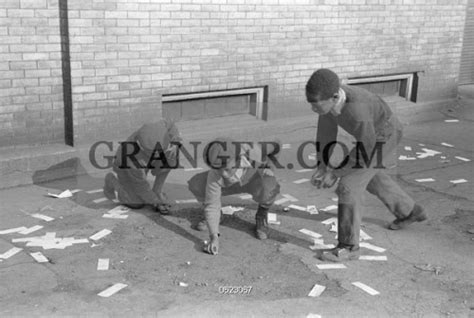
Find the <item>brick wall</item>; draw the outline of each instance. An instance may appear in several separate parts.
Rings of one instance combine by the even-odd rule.
[[[71,55],[75,129],[77,138],[99,137],[121,127],[129,131],[141,120],[161,115],[160,95],[269,85],[269,118],[308,113],[304,98],[304,84],[314,70],[321,67],[331,67],[343,77],[355,77],[420,71],[418,98],[421,102],[451,98],[455,96],[466,7],[466,0],[216,0],[85,0],[75,1],[69,0]],[[0,3],[0,16],[36,14],[34,8],[15,11]],[[26,64],[31,57],[21,48],[16,48],[15,53],[5,52],[1,54],[12,54]],[[2,85],[13,85],[13,73],[8,78]],[[34,54],[39,53],[39,44],[24,43],[35,47]],[[13,26],[2,26],[2,33]],[[15,92],[21,96],[24,87]],[[23,107],[28,107],[29,101],[23,101]],[[6,39],[13,40],[16,36],[8,35]],[[15,93],[14,86],[5,88]],[[0,110],[1,116],[7,116],[6,112]],[[48,58],[58,53],[50,52]],[[26,79],[23,69],[21,79]]]
[[[58,11],[57,0],[2,0],[0,4],[0,146],[56,142],[62,142],[64,138],[64,129],[62,95],[61,62]]]

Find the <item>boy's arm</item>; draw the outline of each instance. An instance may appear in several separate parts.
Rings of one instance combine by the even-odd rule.
[[[337,141],[338,126],[336,122],[332,116],[328,115],[319,115],[318,123],[316,141],[318,145],[319,142],[319,148],[316,152],[317,156],[317,163],[324,169],[328,164],[332,155],[334,147],[332,146],[329,151],[326,161],[323,155],[325,149],[327,145],[333,142]]]
[[[221,204],[221,177],[217,171],[218,170],[211,169],[208,174],[205,193],[204,208],[204,214],[208,227],[210,236],[218,235],[219,231],[219,227]]]
[[[144,203],[152,205],[160,204],[160,200],[156,194],[151,188],[150,185],[146,179],[146,175],[144,170],[136,169],[132,168],[128,170],[129,176],[132,182],[131,182],[136,194],[142,199]]]

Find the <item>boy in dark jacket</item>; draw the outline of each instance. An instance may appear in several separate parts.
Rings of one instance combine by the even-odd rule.
[[[219,225],[221,214],[221,196],[243,193],[251,194],[258,205],[256,216],[256,223],[255,234],[258,239],[267,239],[267,213],[279,192],[280,187],[267,160],[263,159],[258,145],[251,147],[243,143],[236,143],[229,139],[219,139],[210,143],[206,149],[204,155],[206,162],[211,169],[193,176],[188,182],[189,189],[204,206],[204,215],[210,235],[210,243],[203,248],[208,254],[217,255],[219,247]],[[198,225],[198,230],[203,228]]]
[[[333,187],[339,177],[340,179],[336,192],[338,196],[338,247],[322,254],[324,260],[337,261],[358,258],[360,225],[361,221],[362,198],[365,190],[378,197],[396,218],[388,227],[393,230],[398,230],[413,222],[424,221],[427,217],[422,207],[414,202],[383,169],[394,154],[402,136],[402,126],[387,104],[378,96],[368,91],[358,87],[341,85],[338,76],[329,69],[320,69],[312,74],[306,85],[306,98],[311,105],[313,111],[319,114],[317,134],[317,143],[319,143],[318,160],[319,165],[312,178],[313,185],[325,188]],[[338,127],[342,128],[356,139],[356,145],[338,168],[332,167],[329,161],[332,151],[331,143],[336,142],[337,138]],[[368,159],[373,153],[377,155],[381,154],[381,158],[376,158]],[[362,163],[361,158],[367,161]]]
[[[104,195],[110,200],[116,199],[117,195],[120,203],[133,209],[138,209],[142,208],[146,205],[152,206],[157,212],[164,214],[168,214],[171,206],[167,201],[162,189],[171,167],[175,166],[177,153],[181,139],[175,124],[164,120],[154,123],[149,123],[142,126],[139,130],[134,133],[118,148],[113,167],[113,171],[117,174],[110,172],[105,176]],[[152,188],[146,178],[149,171],[155,178],[154,184]]]

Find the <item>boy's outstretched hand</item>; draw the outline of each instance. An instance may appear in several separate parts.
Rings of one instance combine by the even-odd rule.
[[[331,188],[336,183],[338,178],[334,175],[334,173],[326,168],[319,167],[321,168],[317,168],[311,179],[311,184],[319,189],[322,188]]]
[[[215,235],[211,235],[210,242],[206,244],[205,244],[204,248],[203,248],[205,252],[212,255],[216,255],[218,254],[219,246],[219,239],[217,234],[213,234]]]

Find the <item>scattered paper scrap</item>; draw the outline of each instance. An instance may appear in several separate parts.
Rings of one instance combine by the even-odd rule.
[[[313,169],[300,169],[295,171],[298,173],[302,173],[309,172],[313,171]]]
[[[465,183],[468,182],[466,179],[457,179],[455,180],[451,180],[448,182],[455,184]]]
[[[49,262],[49,260],[40,252],[33,252],[35,253],[30,253],[31,256],[39,263]]]
[[[78,192],[83,191],[80,189],[76,189],[69,191],[73,194],[74,194]]]
[[[422,148],[422,150],[425,152],[416,152],[417,156],[418,154],[417,158],[423,158],[432,157],[438,154],[441,154],[441,152],[440,152],[426,148]]]
[[[304,178],[297,180],[293,181],[294,184],[301,184],[307,182],[311,181],[309,180],[311,179]]]
[[[334,197],[330,199],[333,200],[331,201],[338,202],[339,198],[338,200],[338,197]]]
[[[376,295],[380,294],[379,292],[372,288],[360,282],[353,282],[352,284],[357,287],[361,289],[367,293],[373,296]]]
[[[126,213],[130,211],[130,208],[127,207],[122,205],[120,205],[110,210],[105,214],[103,214],[103,217],[106,218],[124,219],[128,218],[128,215],[124,215],[124,213]]]
[[[408,156],[402,155],[400,155],[398,159],[403,161],[406,160],[417,160],[415,159],[417,158]]]
[[[457,119],[447,119],[443,121],[451,123],[454,122],[459,122],[459,120]]]
[[[324,208],[318,210],[322,211],[327,212],[334,210],[337,210],[338,206],[336,205],[331,205]]]
[[[222,213],[226,215],[232,215],[236,212],[244,210],[244,207],[236,207],[230,206],[226,206],[221,208]]]
[[[310,313],[305,317],[308,318],[322,318],[322,316],[317,314],[311,313]]]
[[[14,255],[23,250],[22,248],[20,248],[14,247],[2,254],[0,254],[0,259],[7,259]]]
[[[327,225],[332,224],[337,224],[337,222],[338,222],[336,217],[332,217],[330,218],[325,220],[320,223]]]
[[[17,232],[24,235],[26,235],[32,233],[43,228],[44,227],[40,225],[36,225],[30,228],[25,228],[24,230]]]
[[[307,209],[304,207],[297,205],[292,204],[287,207],[290,209],[298,210],[302,211],[307,212]]]
[[[364,247],[364,248],[368,249],[381,253],[386,251],[386,249],[372,244],[367,242],[361,242],[360,245],[360,247]]]
[[[294,202],[298,201],[298,199],[293,196],[289,194],[282,194],[283,197],[288,199],[289,201]]]
[[[414,265],[414,267],[420,270],[433,272],[437,275],[439,275],[443,269],[441,266],[435,266],[431,264],[416,264],[418,265]]]
[[[314,243],[314,245],[308,247],[312,250],[326,249],[330,249],[335,248],[335,245],[333,244],[326,244],[324,243],[324,239],[313,239]]]
[[[300,232],[307,235],[317,239],[322,237],[323,236],[318,233],[305,229],[300,229],[299,232]]]
[[[89,237],[91,239],[95,241],[96,241],[112,233],[113,232],[107,229],[104,229],[100,231]]]
[[[126,287],[127,287],[127,285],[122,283],[117,283],[112,286],[99,293],[98,296],[103,297],[109,297]]]
[[[280,205],[289,201],[291,201],[287,198],[282,198],[280,199],[275,201],[274,204],[276,205]]]
[[[176,203],[179,204],[193,203],[197,203],[198,202],[197,199],[185,199],[181,200],[175,200]]]
[[[318,297],[323,293],[326,288],[326,287],[321,285],[315,284],[311,291],[309,292],[308,296],[311,297]]]
[[[359,255],[359,260],[377,261],[387,261],[387,256],[383,255],[379,256],[381,255],[376,256],[372,255],[361,255],[360,257]]]
[[[183,282],[179,282],[179,286],[184,287],[188,287],[189,285],[188,284]]]
[[[369,236],[366,232],[361,229],[360,230],[360,239],[361,241],[366,240],[370,240],[373,238]]]
[[[104,271],[109,269],[109,265],[110,261],[109,258],[105,258],[105,259],[100,258],[98,259],[97,270],[100,271]]]
[[[203,168],[201,167],[196,167],[194,168],[185,168],[184,171],[189,172],[203,170]]]
[[[105,218],[118,219],[127,219],[129,215],[112,214],[103,214],[104,219]]]
[[[443,143],[440,144],[447,147],[454,147],[454,146],[448,143],[443,142]]]
[[[12,239],[12,243],[22,242],[26,242],[26,246],[44,247],[42,249],[63,249],[66,247],[72,246],[73,244],[88,243],[88,239],[76,239],[72,237],[64,238],[57,238],[55,232],[49,232],[44,235],[39,237],[32,237]]]
[[[0,234],[9,234],[22,232],[23,231],[28,229],[25,227],[16,227],[18,228],[13,228],[0,231]]]
[[[412,151],[412,147],[408,146],[406,146],[403,148],[407,151]]]
[[[31,215],[32,217],[37,218],[43,220],[47,222],[53,221],[55,219],[53,218],[42,214],[36,213]]]
[[[472,161],[470,159],[458,156],[455,156],[455,158],[462,161],[468,162]]]
[[[328,264],[316,264],[316,267],[319,267],[317,268],[323,270],[326,269],[343,269],[347,268],[344,264],[340,263],[330,263]]]
[[[103,192],[103,189],[96,189],[92,190],[86,191],[86,193],[91,194],[102,192]]]
[[[73,196],[72,192],[70,190],[66,190],[64,191],[59,194],[48,193],[49,196],[57,198],[68,198]]]
[[[291,149],[291,144],[283,144],[282,147],[282,149]]]
[[[281,222],[277,220],[277,214],[273,213],[268,213],[267,216],[267,222],[270,224],[280,225],[281,223]]]
[[[311,215],[318,214],[319,214],[319,212],[315,205],[309,205],[306,207],[306,211],[310,213]]]
[[[252,199],[253,196],[250,194],[245,194],[238,196],[243,200],[247,200]]]
[[[92,201],[96,204],[98,204],[109,200],[105,197],[101,197],[103,198],[99,198]]]
[[[422,179],[416,179],[414,180],[421,183],[426,182],[433,182],[436,180],[432,178],[424,178]]]
[[[331,226],[329,230],[331,232],[338,233],[338,228],[337,224],[333,224],[335,223],[331,224]]]

